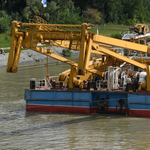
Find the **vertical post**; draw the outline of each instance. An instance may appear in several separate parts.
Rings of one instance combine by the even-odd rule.
[[[127,58],[129,58],[130,50],[128,50]],[[125,70],[126,72],[128,64],[126,63]]]
[[[9,56],[6,69],[7,72],[12,72],[13,62],[14,64],[15,51],[17,43],[17,34],[18,30],[17,23],[18,22],[14,21],[12,23],[11,38],[11,44],[10,49]]]
[[[142,52],[140,52],[140,55],[141,63],[143,63],[142,54]]]
[[[140,55],[141,63],[143,63],[142,54],[142,52],[140,52]],[[140,40],[138,40],[139,45],[140,44]]]
[[[73,88],[74,87],[73,82],[73,78],[77,76],[76,72],[76,68],[73,66],[71,66],[70,74],[69,81],[69,88]]]
[[[12,72],[16,73],[18,68],[19,61],[21,49],[23,38],[21,35],[18,40],[17,46],[15,54],[14,61],[12,69]]]
[[[48,70],[48,55],[47,58],[47,63],[46,67],[47,65],[47,69],[46,80],[48,84],[49,75]]]
[[[147,68],[147,91],[150,91],[150,65],[148,65]]]
[[[87,40],[86,42],[87,30],[87,24],[85,23],[83,24],[82,25],[81,40],[81,45],[79,58],[78,63],[78,73],[79,75],[83,74],[83,67],[85,59],[85,55]]]
[[[93,40],[92,42],[92,37],[89,37],[88,43],[87,46],[86,54],[85,58],[85,62],[83,68],[83,73],[84,75],[87,68],[88,68],[90,57],[92,45]],[[90,36],[92,36],[91,34]]]

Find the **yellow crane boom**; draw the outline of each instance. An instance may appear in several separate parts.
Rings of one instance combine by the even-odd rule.
[[[145,64],[130,59],[114,52],[113,47],[114,46],[145,53],[150,53],[150,47],[148,46],[130,42],[120,40],[100,35],[95,34],[88,32],[90,25],[85,23],[81,25],[67,25],[51,24],[43,23],[45,24],[29,23],[25,23],[14,21],[12,22],[11,37],[11,44],[9,56],[7,65],[6,70],[8,72],[17,72],[19,60],[20,55],[21,47],[28,48],[63,62],[71,65],[70,75],[69,82],[69,87],[73,87],[76,82],[76,86],[80,86],[83,80],[89,78],[93,74],[103,75],[106,70],[102,69],[103,67],[107,68],[109,66],[118,66],[124,61],[128,63],[139,67],[147,71],[147,79],[150,80],[149,66]],[[42,48],[37,46],[38,42],[43,44],[46,42],[51,42],[52,45],[58,45],[62,47],[66,47],[66,48],[80,51],[79,58],[78,62],[75,62],[61,56],[55,54],[49,49],[46,50]],[[102,55],[102,59],[98,63],[94,64],[89,64],[91,53],[99,55]],[[20,27],[27,29],[24,31],[19,30]],[[77,83],[77,75],[81,80]],[[150,85],[148,85],[148,89],[150,90]]]

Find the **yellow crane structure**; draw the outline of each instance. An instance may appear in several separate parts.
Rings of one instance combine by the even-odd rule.
[[[88,32],[90,28],[90,24],[84,23],[81,25],[75,25],[53,24],[48,24],[41,19],[37,16],[34,16],[30,23],[25,23],[17,21],[12,21],[11,38],[11,44],[9,56],[6,71],[12,73],[16,73],[18,68],[19,59],[21,50],[21,47],[30,49],[65,63],[71,65],[71,69],[60,74],[55,82],[62,82],[68,85],[69,88],[78,87],[84,87],[84,80],[90,80],[97,76],[97,75],[103,77],[109,66],[119,66],[126,61],[127,63],[141,68],[147,72],[147,90],[150,91],[150,66],[148,65],[126,57],[120,54],[116,53],[112,46],[114,46],[136,51],[144,53],[150,53],[150,47],[142,44],[134,43],[100,35]],[[54,46],[58,46],[62,47],[67,48],[71,50],[79,51],[79,58],[77,63],[64,57],[60,56],[56,54],[50,49],[45,49],[41,47],[38,47],[38,43],[44,44],[45,43],[49,43]],[[98,58],[94,57],[91,62],[90,60],[91,53],[101,57]]]
[[[149,32],[149,28],[148,25],[142,24],[136,24],[135,26],[130,28],[130,30],[140,34],[144,34],[144,35]]]

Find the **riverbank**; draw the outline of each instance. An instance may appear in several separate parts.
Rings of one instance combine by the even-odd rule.
[[[44,55],[39,53],[32,50],[24,50],[22,51],[21,52],[19,62],[19,64],[32,62],[43,61],[48,57]],[[7,64],[9,53],[4,53],[6,54],[0,54],[0,68],[3,67],[5,67]],[[55,54],[61,55],[62,57],[62,51],[64,48],[59,47],[55,47]],[[72,51],[72,55],[75,55],[79,53],[78,51]],[[50,57],[49,59],[51,59]]]

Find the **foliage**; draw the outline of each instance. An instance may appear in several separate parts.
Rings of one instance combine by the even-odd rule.
[[[111,34],[111,37],[119,39],[123,38],[121,37],[123,36],[119,33],[114,33],[116,34]]]
[[[12,21],[15,20],[26,22],[28,22],[30,17],[34,15],[38,15],[50,23],[55,24],[61,23],[62,24],[81,24],[84,22],[92,23],[97,24],[115,24],[130,25],[134,25],[138,23],[149,23],[150,21],[150,0],[139,0],[141,1],[133,0],[85,0],[47,0],[47,7],[43,9],[43,3],[42,5],[41,0],[1,0],[0,3],[0,32],[5,32],[11,24]]]
[[[27,5],[24,9],[23,12],[24,10],[23,16],[25,20],[28,20],[31,16],[35,15],[39,15],[40,16],[44,19],[50,23],[61,23],[72,24],[76,24],[81,23],[80,21],[80,17],[79,15],[80,9],[74,7],[74,3],[70,0],[69,1],[63,0],[53,0],[49,2],[47,2],[47,7],[45,8],[43,8],[43,6],[41,2],[41,0],[31,0],[33,1],[27,0]]]
[[[73,54],[72,53],[69,49],[63,49],[62,52],[63,56],[65,57],[69,57]]]
[[[0,33],[4,33],[8,30],[10,26],[9,21],[10,17],[4,12],[6,11],[0,11]]]
[[[75,6],[81,7],[80,8],[82,12],[88,9],[88,8],[97,9],[98,9],[99,12],[101,12],[101,24],[107,23],[115,24],[134,25],[137,23],[149,23],[150,21],[150,0],[139,0],[141,1],[134,0],[91,0],[93,1],[89,0],[72,0],[75,2]]]
[[[101,16],[101,12],[98,11],[98,9],[95,9],[89,8],[85,11],[83,11],[83,15],[85,18],[85,22],[89,22],[95,24],[100,23]]]
[[[13,13],[12,11],[11,16],[10,20],[11,18],[10,22],[14,21],[14,20],[18,21],[22,20],[22,19],[18,12]]]

